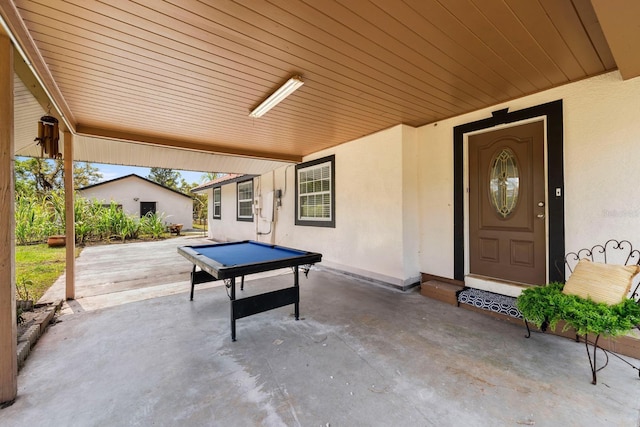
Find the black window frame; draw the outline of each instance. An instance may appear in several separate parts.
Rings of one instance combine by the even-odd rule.
[[[221,220],[221,209],[222,205],[221,186],[217,187],[212,188],[212,219],[217,220]],[[215,195],[216,191],[218,191],[220,196],[219,201],[219,211],[217,215],[216,214],[216,204]]]
[[[295,225],[334,228],[336,227],[335,206],[335,155],[332,155],[295,165]],[[300,205],[299,207],[300,194],[299,171],[302,170],[325,164],[326,163],[330,163],[330,212],[331,218],[328,220],[314,220],[304,219],[300,217]]]

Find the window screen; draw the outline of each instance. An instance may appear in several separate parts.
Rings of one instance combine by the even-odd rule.
[[[216,219],[220,219],[221,217],[221,188],[219,187],[213,189],[213,218]]]
[[[253,180],[249,180],[251,181],[239,182],[237,185],[237,198],[238,202],[237,211],[237,219],[244,221],[252,221],[253,219],[252,204],[253,206]]]
[[[324,158],[296,166],[296,224],[316,226],[335,227],[335,198],[334,191],[335,185],[334,160],[334,156]]]

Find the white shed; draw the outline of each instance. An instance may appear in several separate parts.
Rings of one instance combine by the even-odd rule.
[[[165,223],[182,224],[182,229],[192,229],[193,202],[191,197],[180,192],[169,188],[134,174],[130,174],[122,177],[78,189],[79,194],[85,198],[98,200],[107,203],[114,202],[122,206],[123,211],[128,214],[141,217],[150,211],[163,216]]]

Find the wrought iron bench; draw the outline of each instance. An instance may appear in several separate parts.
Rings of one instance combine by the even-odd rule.
[[[566,254],[563,267],[569,275],[569,281],[583,259],[589,260],[594,266],[603,264],[620,267],[629,273],[629,287],[626,288],[626,298],[620,297],[621,304],[626,304],[633,309],[633,313],[629,315],[629,327],[628,332],[636,328],[640,330],[640,284],[637,277],[631,282],[640,267],[640,251],[633,248],[632,244],[626,240],[619,241],[611,239],[604,244],[582,249],[576,252],[570,252]],[[598,344],[601,333],[596,334],[592,342],[589,338],[589,332],[582,337],[576,333],[576,342],[584,341],[592,373],[592,385],[597,383],[597,373],[608,365],[610,354],[637,370],[640,377],[640,368],[610,350],[602,348]],[[530,294],[526,295],[528,291],[524,291],[522,296],[518,298],[518,306],[521,312],[527,312],[522,304],[530,303],[533,292],[537,292],[533,287]],[[596,357],[598,348],[604,353],[606,360],[603,366],[597,368]],[[540,323],[538,318],[538,325],[542,332],[546,332],[550,322],[546,319]],[[583,302],[591,299],[591,295],[585,296],[575,296],[579,294],[573,294],[574,301]],[[545,287],[548,291],[545,299],[549,296],[553,297],[554,285],[552,284]],[[572,294],[572,292],[563,292],[564,284],[556,284],[557,293]],[[583,323],[606,321],[608,319],[594,319],[585,317]],[[529,319],[523,316],[527,331],[526,338],[530,337]],[[599,282],[603,280],[605,284],[614,283],[613,279],[598,277]],[[607,307],[619,307],[614,302],[606,303]],[[593,358],[589,348],[590,343],[593,348]],[[554,310],[553,305],[547,304],[548,309]],[[580,311],[574,311],[577,316],[581,316]],[[623,266],[633,266],[634,268]],[[526,298],[530,298],[527,303]]]

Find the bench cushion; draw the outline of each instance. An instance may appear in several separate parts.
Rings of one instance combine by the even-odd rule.
[[[600,302],[608,304],[617,304],[627,297],[630,290],[633,277],[639,272],[639,265],[620,265],[592,262],[587,259],[581,259],[576,266],[573,272],[564,286],[563,293],[569,295],[575,295],[584,298],[589,298],[595,302]]]

